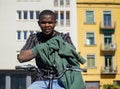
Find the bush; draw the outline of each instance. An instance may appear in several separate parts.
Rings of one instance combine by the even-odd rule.
[[[112,84],[105,84],[104,86],[103,84],[103,89],[119,89],[120,87],[118,85]]]

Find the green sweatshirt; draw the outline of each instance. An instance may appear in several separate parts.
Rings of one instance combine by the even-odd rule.
[[[57,37],[54,37],[46,42],[47,43],[42,43],[37,45],[33,48],[32,49],[33,54],[37,57],[39,56],[44,62],[46,64],[49,66],[52,66],[54,63],[57,67],[57,71],[59,72],[64,69],[65,69],[67,64],[69,64],[73,66],[76,66],[77,69],[78,67],[79,69],[80,65],[79,63],[83,64],[85,63],[85,59],[78,54],[73,46],[64,41],[60,36],[55,36]],[[85,89],[85,85],[82,78],[81,72],[69,71],[67,71],[64,76],[60,79],[65,87],[65,89]]]

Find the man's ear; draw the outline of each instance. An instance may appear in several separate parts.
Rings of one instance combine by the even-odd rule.
[[[38,25],[40,26],[40,21],[38,21]]]
[[[57,23],[57,21],[55,21],[55,26]]]

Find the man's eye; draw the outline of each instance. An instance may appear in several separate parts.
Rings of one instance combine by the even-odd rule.
[[[41,22],[41,24],[46,24],[46,22]]]
[[[48,22],[49,24],[53,24],[55,22]]]
[[[53,24],[55,22],[41,22],[41,24]]]

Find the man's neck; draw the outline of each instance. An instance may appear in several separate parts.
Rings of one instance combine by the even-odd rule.
[[[43,34],[43,38],[48,39],[53,38],[51,37],[55,36],[56,32],[55,29],[51,34],[47,35]]]

